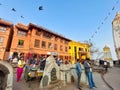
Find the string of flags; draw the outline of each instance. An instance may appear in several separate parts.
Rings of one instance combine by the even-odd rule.
[[[116,6],[119,2],[119,0],[117,0],[115,1],[115,5],[113,5],[113,8],[112,6],[110,13],[109,11],[107,15],[100,24],[95,31],[91,36],[88,41],[91,42],[91,41],[101,28],[101,27],[105,22],[111,14],[112,12],[113,11],[114,11]],[[44,10],[42,5],[38,6],[38,9],[39,11]],[[13,7],[12,9],[11,7],[11,11],[15,13],[19,12]],[[6,5],[2,4],[4,3],[0,3],[0,6],[4,6],[2,5],[7,6],[9,5]],[[20,19],[21,17],[22,19],[26,17],[22,16],[24,15],[20,15]]]
[[[38,8],[39,11],[43,10],[43,6],[41,4]],[[17,13],[17,10],[15,8],[11,8],[11,11]],[[7,6],[9,5],[5,5],[1,3],[0,2],[0,6],[4,6],[2,5]],[[21,18],[26,18],[22,15],[20,15]]]
[[[101,27],[105,22],[111,14],[112,12],[113,11],[114,11],[116,6],[119,2],[119,0],[116,0],[115,3],[115,4],[112,8],[110,12],[109,11],[107,15],[100,24],[95,31],[91,36],[89,40],[90,43],[91,41],[98,32],[99,31]]]

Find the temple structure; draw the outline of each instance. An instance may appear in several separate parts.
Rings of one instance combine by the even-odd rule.
[[[104,56],[103,54],[104,61],[105,61],[109,62],[111,67],[113,66],[113,62],[111,52],[109,47],[107,46],[106,45],[103,49],[103,52]]]

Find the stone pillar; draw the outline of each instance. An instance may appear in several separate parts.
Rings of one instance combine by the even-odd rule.
[[[60,79],[64,81],[64,85],[68,84],[66,83],[71,83],[71,77],[70,68],[70,64],[61,64],[60,69]]]

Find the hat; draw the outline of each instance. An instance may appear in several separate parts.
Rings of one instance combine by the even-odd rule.
[[[47,55],[51,55],[51,52],[47,52]]]

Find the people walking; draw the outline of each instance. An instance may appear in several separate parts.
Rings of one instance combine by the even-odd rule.
[[[80,83],[82,70],[81,68],[80,61],[81,60],[77,59],[76,66],[76,71],[78,79],[77,86],[79,90],[81,90]]]
[[[91,64],[89,63],[90,59],[87,58],[84,62],[84,66],[86,75],[88,79],[89,86],[90,90],[94,90],[92,89],[97,87],[96,86],[93,79],[92,68]]]
[[[105,72],[109,71],[108,70],[108,66],[107,61],[104,61],[104,64]]]

